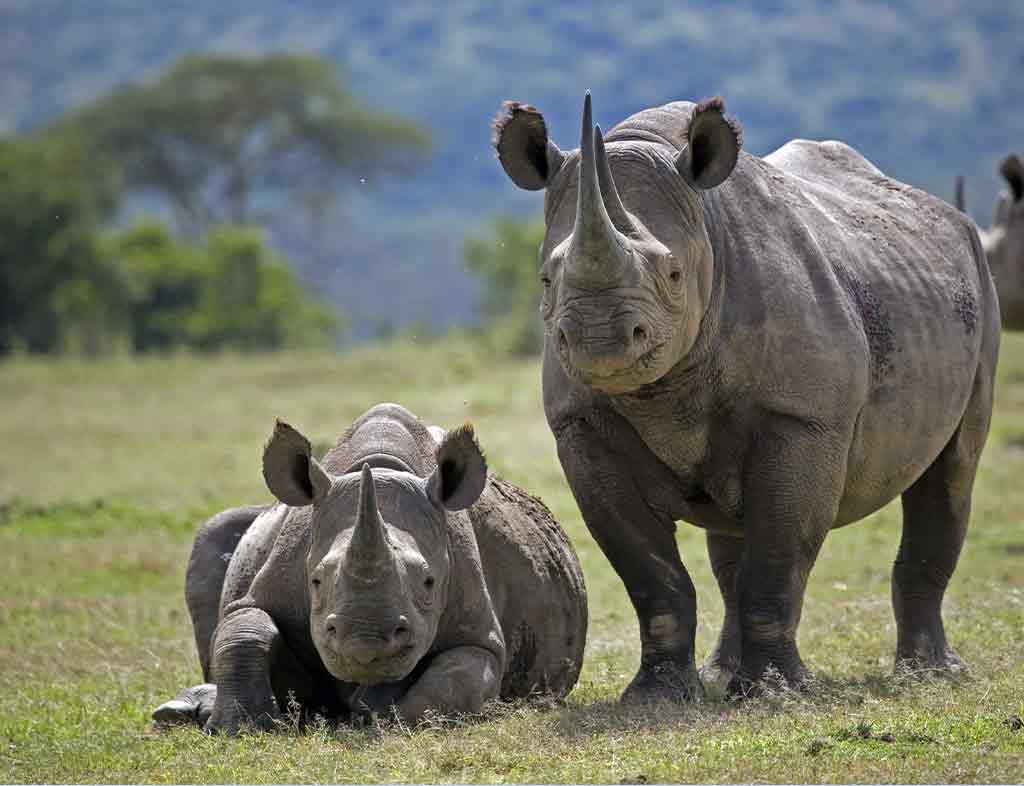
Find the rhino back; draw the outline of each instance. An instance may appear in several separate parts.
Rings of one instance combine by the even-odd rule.
[[[587,602],[584,581],[577,555],[564,532],[543,503],[507,481],[492,475],[483,496],[469,509],[488,588],[506,640],[507,657],[501,692],[503,698],[523,697],[540,688],[564,696],[577,681],[582,663],[587,627]]]
[[[404,407],[391,403],[383,403],[375,406],[355,420],[339,439],[337,443],[325,456],[323,462],[326,469],[335,474],[356,471],[364,461],[373,466],[408,471],[421,477],[428,475],[437,466],[434,457],[436,442],[426,425]]]

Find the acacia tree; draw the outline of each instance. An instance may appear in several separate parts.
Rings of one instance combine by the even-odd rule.
[[[286,198],[320,213],[346,179],[408,171],[424,160],[430,145],[425,132],[408,120],[364,108],[341,84],[334,63],[308,55],[277,54],[264,57],[194,55],[185,57],[154,83],[130,87],[100,100],[60,121],[51,132],[89,139],[97,153],[119,166],[126,187],[159,192],[171,201],[180,230],[192,236],[204,235],[211,226],[224,223],[243,224],[258,222]]]
[[[472,236],[467,240],[464,251],[465,264],[481,281],[483,288],[482,316],[492,339],[503,349],[519,355],[539,354],[543,345],[543,323],[538,313],[541,291],[537,262],[538,250],[544,238],[544,223],[538,220],[526,221],[503,217],[494,220],[490,236]]]

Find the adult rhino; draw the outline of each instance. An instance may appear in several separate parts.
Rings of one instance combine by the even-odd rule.
[[[1024,330],[1024,159],[1018,154],[1010,154],[1000,164],[999,171],[1007,183],[1008,189],[1001,194],[996,205],[991,227],[979,231],[998,294],[1003,328],[1009,330]],[[966,212],[963,179],[959,177],[956,186],[956,203],[958,208]]]
[[[838,142],[793,141],[762,159],[743,152],[738,124],[725,116],[723,101],[677,102],[633,114],[605,136],[593,126],[589,92],[584,102],[580,149],[566,154],[550,139],[540,110],[508,101],[494,123],[494,145],[511,181],[525,189],[545,189],[546,235],[539,253],[544,323],[543,400],[561,462],[588,528],[624,583],[639,618],[642,662],[623,699],[697,698],[703,690],[695,665],[695,592],[672,535],[678,519],[706,529],[708,553],[725,602],[725,621],[708,666],[735,692],[747,692],[773,667],[792,685],[806,680],[796,638],[806,580],[827,532],[867,516],[902,494],[903,536],[893,571],[898,663],[957,669],[962,663],[947,643],[939,610],[967,529],[973,481],[989,426],[999,339],[998,304],[977,232],[966,217],[935,197],[887,177],[850,147]]]
[[[278,422],[263,455],[263,476],[279,504],[228,510],[207,521],[196,536],[187,572],[186,596],[205,684],[188,689],[153,712],[156,721],[204,723],[207,730],[235,733],[245,725],[269,728],[293,699],[304,709],[344,719],[393,708],[403,720],[414,723],[428,713],[475,712],[491,697],[515,698],[543,692],[564,696],[574,685],[580,671],[587,624],[586,595],[579,563],[571,544],[542,502],[488,472],[470,426],[447,432],[426,426],[401,406],[384,403],[359,417],[319,463],[312,455],[309,441],[286,423]]]

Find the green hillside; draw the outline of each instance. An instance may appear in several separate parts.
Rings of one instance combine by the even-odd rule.
[[[461,265],[463,237],[497,213],[536,215],[540,199],[510,187],[489,151],[489,120],[504,98],[528,100],[546,110],[555,137],[566,147],[574,146],[583,89],[594,90],[596,118],[604,127],[649,104],[721,93],[745,126],[748,149],[764,154],[792,137],[843,138],[890,174],[941,195],[950,195],[955,174],[967,174],[970,207],[986,223],[997,191],[996,163],[1008,150],[1024,147],[1024,49],[1024,5],[1003,0],[838,4],[804,0],[781,2],[597,2],[583,5],[522,0],[497,4],[410,2],[340,3],[318,1],[225,0],[221,2],[129,0],[6,0],[0,4],[0,130],[28,130],[122,83],[151,78],[185,52],[299,50],[325,54],[337,62],[355,93],[372,106],[406,115],[431,130],[438,144],[434,165],[415,179],[354,182],[329,233],[318,240],[296,234],[282,215],[275,235],[304,276],[345,306],[363,335],[380,322],[446,324],[468,320],[476,313],[476,290]]]

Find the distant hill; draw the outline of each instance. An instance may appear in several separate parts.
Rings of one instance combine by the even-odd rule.
[[[438,327],[473,319],[475,290],[462,267],[462,242],[467,231],[484,232],[495,213],[536,214],[541,196],[520,192],[507,182],[489,148],[489,121],[504,98],[519,98],[542,107],[554,135],[564,147],[575,147],[582,92],[593,89],[597,119],[606,127],[646,105],[721,93],[744,125],[747,149],[764,154],[793,136],[844,139],[891,175],[949,198],[956,173],[967,174],[969,206],[986,225],[998,188],[995,165],[1007,151],[1024,148],[1024,2],[907,0],[887,3],[831,3],[808,0],[729,2],[531,2],[351,2],[252,0],[0,0],[0,131],[28,131],[58,114],[128,81],[151,78],[184,52],[302,50],[328,55],[338,63],[353,91],[373,106],[406,114],[432,130],[438,149],[431,169],[409,181],[364,184],[346,202],[326,241],[331,258],[311,259],[315,242],[278,233],[277,240],[308,276],[346,308],[364,335],[379,325],[397,326],[420,322]]]

